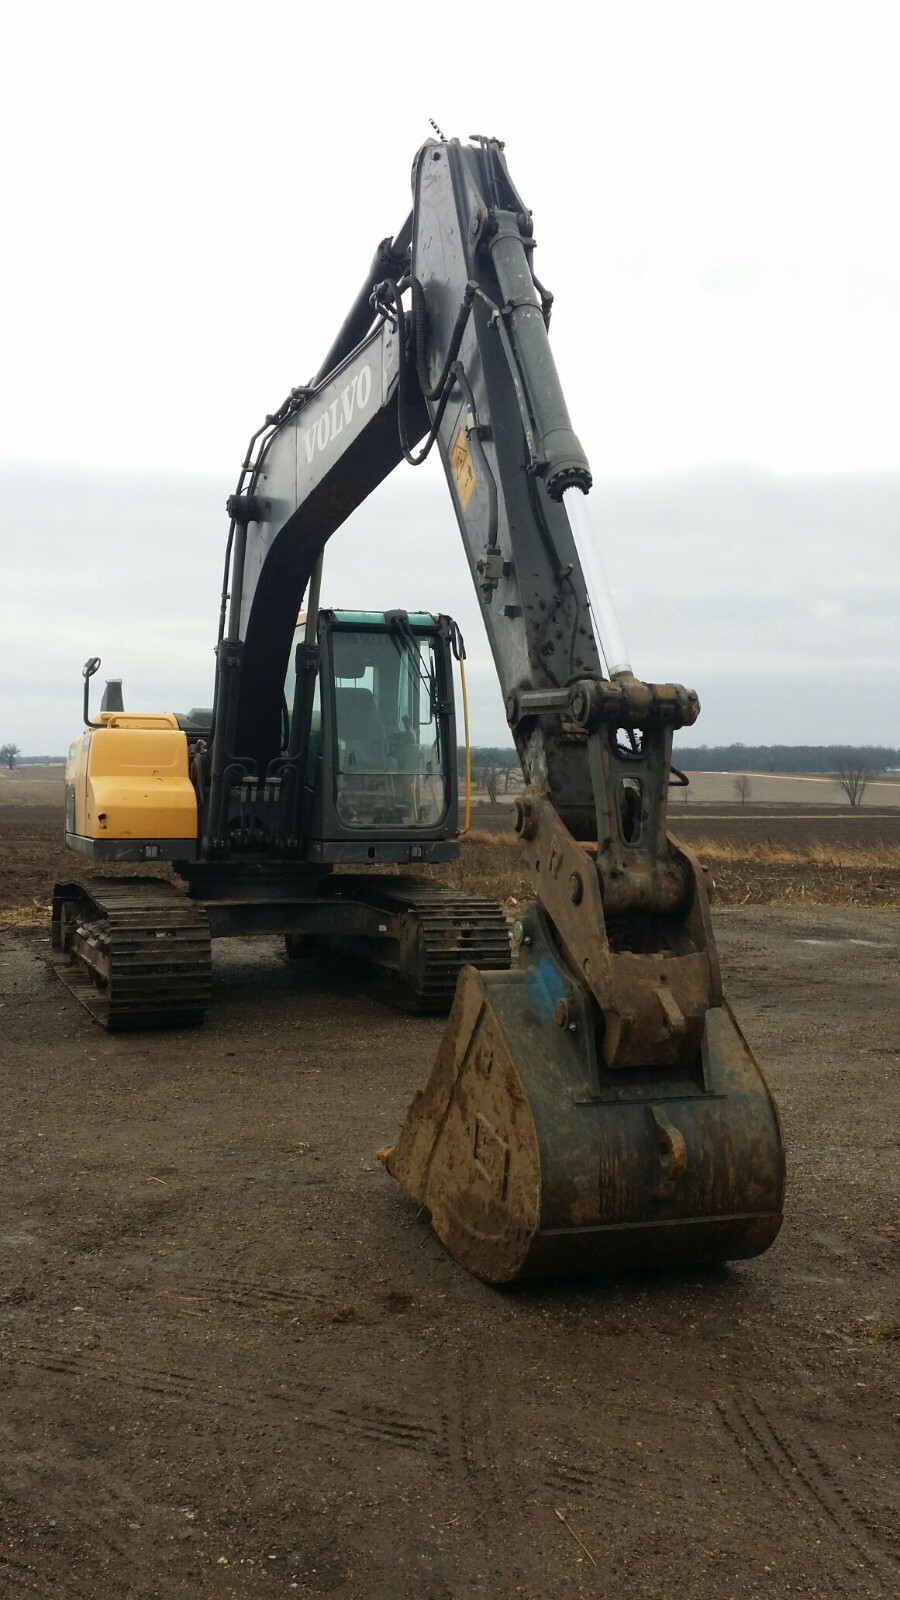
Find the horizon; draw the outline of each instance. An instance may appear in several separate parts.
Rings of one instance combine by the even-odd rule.
[[[843,752],[844,756],[863,756],[870,751],[900,759],[900,748],[871,745],[853,746],[838,743],[813,746],[765,743],[749,746],[739,740],[729,745],[707,745],[676,747],[681,757],[706,752],[712,755],[725,755],[742,750],[755,751],[767,751],[774,755],[782,751],[802,752],[811,755],[832,752]],[[26,754],[16,749],[13,767],[28,765],[64,765],[68,758],[66,754]],[[775,774],[803,776],[834,776],[828,768],[776,768],[769,769]],[[470,743],[471,754],[494,752],[504,755],[516,754],[514,745],[491,745]],[[697,768],[699,772],[721,772],[725,774],[745,772],[765,777],[768,773],[765,769],[745,768]],[[883,777],[900,772],[900,764],[867,769],[877,776]],[[457,754],[466,749],[463,744],[457,743]],[[0,763],[0,770],[14,770]]]

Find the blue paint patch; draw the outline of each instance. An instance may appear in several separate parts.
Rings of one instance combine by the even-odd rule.
[[[537,967],[528,972],[527,985],[529,997],[541,1021],[548,1021],[552,1020],[556,1003],[566,995],[566,984],[560,972],[546,956],[540,958]]]

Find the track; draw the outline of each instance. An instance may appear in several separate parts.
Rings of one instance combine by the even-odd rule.
[[[165,881],[134,878],[90,878],[57,882],[53,893],[52,960],[59,977],[101,1025],[112,1031],[189,1026],[203,1021],[209,1001],[211,978],[210,931],[204,906]],[[346,903],[348,930],[353,926],[355,908],[362,907],[382,930],[379,938],[333,938],[325,943],[329,954],[343,962],[350,955],[362,955],[388,976],[380,997],[404,1009],[425,1013],[448,1012],[461,968],[468,963],[484,969],[506,969],[511,961],[507,921],[499,906],[488,898],[457,893],[415,878],[384,879],[358,874],[331,878],[325,904]]]
[[[485,970],[507,969],[510,964],[510,943],[507,919],[498,904],[489,898],[457,893],[416,879],[373,880],[373,888],[367,891],[365,878],[356,878],[354,892],[357,898],[377,906],[398,922],[399,963],[396,972],[405,993],[399,1001],[422,1013],[448,1012],[461,968],[469,964]]]
[[[54,887],[52,919],[52,961],[61,979],[97,1021],[111,1031],[188,1026],[202,1021],[208,1005],[211,981],[211,947],[206,913],[170,884],[157,880],[99,878],[61,881]]]

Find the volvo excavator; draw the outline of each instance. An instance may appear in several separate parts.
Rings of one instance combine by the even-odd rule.
[[[363,285],[314,380],[292,392],[252,439],[229,510],[231,519],[211,712],[138,718],[109,705],[89,727],[72,751],[67,778],[67,842],[94,859],[174,860],[188,892],[158,882],[73,880],[56,886],[53,933],[57,961],[82,974],[120,1025],[195,1017],[207,1002],[209,933],[265,928],[379,958],[426,1003],[456,990],[436,1062],[384,1163],[462,1265],[486,1281],[750,1257],[768,1248],[781,1226],[785,1171],[778,1111],[723,994],[704,877],[694,858],[666,832],[673,734],[700,712],[692,689],[640,681],[598,624],[603,597],[588,592],[582,511],[592,483],[589,462],[570,421],[548,337],[552,298],[535,273],[533,220],[515,185],[498,139],[428,140],[413,164],[411,213],[398,233],[379,245]],[[442,616],[319,612],[325,543],[397,464],[419,465],[435,447],[444,470],[526,782],[513,817],[536,897],[514,926],[512,968],[493,907],[452,904],[413,879],[349,871],[356,862],[433,860],[452,847],[454,729],[449,667],[459,632]]]

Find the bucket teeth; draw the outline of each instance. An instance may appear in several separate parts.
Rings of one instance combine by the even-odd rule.
[[[541,1167],[537,1134],[529,1100],[485,992],[484,975],[469,967],[462,972],[451,1012],[430,1080],[414,1101],[396,1146],[386,1155],[385,1165],[415,1203],[428,1209],[436,1232],[454,1256],[476,1275],[490,1281],[508,1281],[519,1274],[539,1227],[541,1204]],[[516,990],[523,988],[523,974],[511,973],[502,976]]]

